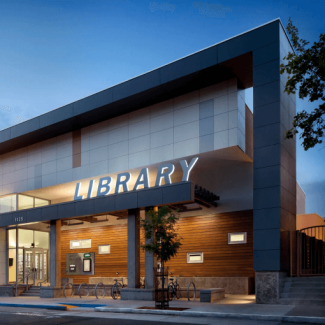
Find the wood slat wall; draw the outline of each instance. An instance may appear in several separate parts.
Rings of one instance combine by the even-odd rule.
[[[174,276],[228,277],[243,276],[254,277],[253,264],[253,210],[244,211],[205,216],[180,218],[178,225],[178,230],[179,234],[182,238],[182,246],[177,256],[166,264]],[[127,277],[127,225],[103,226],[94,228],[70,230],[61,231],[61,277],[69,277],[65,274],[66,266],[66,253],[74,253],[95,252],[95,273],[94,277],[115,277],[118,271],[120,276]],[[231,232],[247,232],[247,244],[228,245],[227,240],[227,235]],[[92,249],[70,250],[70,240],[75,239],[88,239],[92,238]],[[204,252],[204,263],[200,264],[187,264],[187,252]],[[111,254],[105,255],[98,255],[98,245],[103,245],[106,244],[111,244]],[[73,278],[75,283],[88,282],[89,276],[68,276]],[[144,270],[144,251],[140,252],[140,275],[145,277]],[[143,232],[140,239],[143,243]]]
[[[254,277],[253,264],[253,210],[236,212],[220,214],[213,216],[204,216],[185,218],[180,218],[179,223],[179,234],[182,238],[181,242],[182,246],[176,258],[166,263],[173,275],[178,276],[222,277],[243,276]],[[247,244],[228,245],[228,234],[234,232],[247,232]],[[192,264],[187,264],[187,253],[192,252],[204,252],[204,263]]]
[[[95,274],[91,277],[115,277],[117,272],[119,272],[119,277],[127,276],[127,225],[116,225],[114,226],[101,226],[97,227],[72,230],[66,230],[61,232],[61,278],[65,277],[73,278],[74,283],[79,283],[88,282],[89,275],[66,275],[66,254],[71,253],[78,253],[95,252]],[[92,239],[92,247],[89,249],[70,249],[70,240],[79,240],[82,239]],[[110,254],[106,254],[98,255],[98,245],[104,245],[106,244],[110,244],[111,252]]]

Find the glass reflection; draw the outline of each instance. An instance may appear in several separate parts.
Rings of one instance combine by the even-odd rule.
[[[12,194],[14,195],[9,195],[1,197],[0,198],[0,213],[13,212],[11,211],[21,210],[39,207],[43,206],[50,205],[50,201],[48,200],[38,198],[34,198],[34,197],[21,194]]]
[[[9,196],[0,197],[0,213],[4,213],[9,212],[16,211],[17,207],[17,196],[15,195],[7,195]]]

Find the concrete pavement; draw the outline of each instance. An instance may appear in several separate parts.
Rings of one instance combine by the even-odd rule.
[[[254,296],[248,296],[226,295],[226,299],[222,300],[217,303],[201,303],[198,301],[189,301],[182,299],[170,302],[170,307],[179,308],[188,308],[184,311],[170,310],[138,309],[145,307],[154,307],[154,301],[128,301],[114,300],[110,298],[98,299],[94,297],[82,298],[77,297],[69,298],[43,299],[36,297],[0,297],[0,306],[11,306],[8,304],[14,304],[23,308],[48,308],[55,309],[55,307],[62,310],[63,306],[71,312],[82,311],[95,313],[96,312],[114,314],[118,317],[124,315],[129,315],[133,317],[141,315],[151,317],[160,315],[168,317],[183,317],[197,319],[201,319],[205,318],[210,319],[218,318],[239,319],[267,321],[279,321],[302,323],[325,324],[325,309],[320,306],[269,305],[259,305],[255,304]]]

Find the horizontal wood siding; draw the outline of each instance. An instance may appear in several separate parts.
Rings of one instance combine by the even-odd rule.
[[[178,230],[179,234],[182,238],[182,246],[178,255],[166,264],[173,275],[180,276],[222,277],[233,276],[254,276],[253,267],[253,214],[252,210],[244,211],[207,216],[191,217],[186,217],[180,218],[178,225]],[[127,225],[114,226],[105,226],[93,228],[61,231],[61,262],[62,277],[72,277],[75,283],[88,282],[89,276],[68,276],[65,274],[66,266],[66,253],[95,252],[95,273],[94,277],[116,277],[116,272],[120,272],[118,276],[122,277],[127,277]],[[228,245],[227,240],[227,236],[229,232],[247,232],[247,244]],[[70,250],[70,240],[75,239],[88,239],[92,238],[92,249]],[[200,264],[187,264],[187,252],[204,252],[204,263]],[[111,244],[111,254],[105,255],[98,255],[98,245],[103,245],[106,244]],[[144,253],[141,249],[140,256],[140,275],[145,277],[144,270]],[[141,241],[143,244],[143,231],[141,231]]]
[[[177,256],[166,264],[173,275],[180,276],[220,277],[245,276],[254,277],[253,264],[253,215],[252,210],[237,212],[220,214],[213,216],[204,216],[185,218],[180,218],[179,223],[179,234],[182,238],[181,242],[182,246]],[[228,234],[234,232],[247,232],[247,244],[228,245]],[[187,264],[187,253],[192,252],[204,252],[204,263],[196,264]]]
[[[115,277],[117,272],[119,272],[119,277],[127,277],[127,225],[116,225],[114,226],[103,226],[91,228],[87,228],[72,230],[66,230],[61,232],[61,277],[66,277],[73,278],[74,283],[78,283],[89,282],[88,277]],[[95,252],[95,275],[90,276],[86,275],[66,275],[66,253],[85,253],[87,252]],[[78,240],[81,239],[92,239],[92,245],[90,249],[70,249],[70,240]],[[104,245],[106,244],[110,244],[111,253],[98,255],[98,245]]]

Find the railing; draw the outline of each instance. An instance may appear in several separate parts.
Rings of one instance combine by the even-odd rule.
[[[41,288],[42,284],[42,283],[47,282],[50,277],[49,275],[45,280],[42,281],[37,283],[37,287],[39,284]]]
[[[28,291],[28,282],[30,275],[34,272],[28,271],[27,275],[26,276],[26,291]]]
[[[297,232],[297,261],[298,265],[297,270],[298,276],[312,276],[325,275],[325,226],[316,226],[312,227],[305,228]]]

